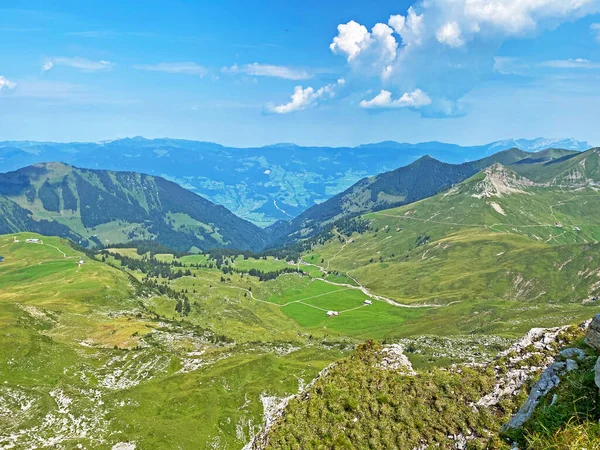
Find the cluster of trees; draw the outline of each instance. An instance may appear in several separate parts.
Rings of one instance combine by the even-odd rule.
[[[188,316],[191,310],[191,308],[189,300],[186,296],[182,296],[184,297],[178,299],[175,308],[176,312],[177,312],[183,316]]]
[[[221,269],[236,257],[241,256],[245,259],[251,258],[266,260],[270,256],[287,261],[297,261],[302,253],[311,249],[315,246],[322,244],[335,237],[337,233],[347,236],[357,233],[365,233],[369,228],[369,221],[359,217],[350,217],[341,219],[327,226],[323,230],[311,237],[275,248],[271,248],[261,252],[255,252],[248,250],[238,250],[231,248],[214,248],[207,251],[208,263],[191,265],[198,268],[216,268]],[[189,248],[197,244],[195,237],[178,231],[163,229],[161,225],[153,225],[162,229],[150,229],[151,232],[161,232],[161,243],[149,240],[135,240],[120,244],[110,244],[114,248],[136,248],[138,254],[143,255],[149,253],[151,257],[157,254],[172,254],[178,258],[191,254],[189,252],[173,250],[173,248],[179,248],[184,247]],[[168,243],[172,240],[178,240],[177,245],[165,245],[164,241]],[[271,279],[269,274],[267,279]]]
[[[80,211],[82,223],[89,229],[101,224],[117,220],[124,220],[130,223],[142,223],[147,217],[147,213],[140,203],[120,190],[113,185],[108,185],[109,189],[105,190],[107,186],[92,185],[83,175],[88,171],[81,169],[81,174],[75,172],[75,181],[76,189],[82,205],[86,205],[89,207],[82,207]],[[94,172],[94,175],[102,174],[102,172]]]
[[[415,242],[417,247],[427,244],[430,240],[430,236],[428,235],[424,235],[426,236],[419,236],[417,237]]]
[[[279,248],[268,249],[264,254],[268,254],[287,261],[298,260],[301,254],[313,248],[314,246],[323,244],[336,236],[335,230],[341,235],[349,236],[356,232],[361,234],[369,230],[370,222],[362,217],[351,217],[341,219],[325,227],[318,233],[306,239],[287,244]]]
[[[61,182],[61,189],[63,201],[63,209],[68,210],[76,211],[78,206],[77,202],[77,198],[69,185],[69,181],[66,175]]]
[[[60,212],[60,200],[57,191],[57,185],[51,185],[47,179],[39,189],[38,194],[43,206],[47,211]]]
[[[176,300],[175,310],[183,316],[187,316],[191,311],[191,305],[186,291],[177,291],[173,289],[165,283],[159,283],[157,279],[145,278],[143,281],[143,285],[148,288],[163,295]]]
[[[259,278],[260,281],[266,281],[275,279],[279,276],[283,274],[292,273],[305,273],[295,267],[285,268],[274,271],[265,272],[254,268],[247,271],[236,269],[226,265],[221,267],[221,271],[225,274],[238,273],[243,274],[247,274],[251,276]]]
[[[102,256],[102,261],[105,262],[105,257],[110,255],[121,263],[121,266],[126,267],[131,270],[138,270],[146,274],[146,278],[157,277],[172,280],[186,276],[194,276],[189,268],[185,269],[173,270],[173,267],[184,267],[181,263],[177,262],[169,263],[160,261],[153,257],[139,259],[133,258],[117,253],[110,253],[106,250],[102,250],[100,253]]]
[[[172,254],[178,258],[191,254],[188,252],[176,251],[157,242],[152,240],[134,240],[125,243],[115,244],[111,244],[111,248],[135,248],[139,255],[146,255],[148,252],[152,258],[157,254]]]

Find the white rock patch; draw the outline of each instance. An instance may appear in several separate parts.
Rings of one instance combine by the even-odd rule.
[[[136,449],[136,445],[135,443],[127,442],[121,442],[114,445],[113,444],[112,450],[134,450]]]
[[[495,211],[504,216],[506,216],[506,214],[502,207],[497,203],[495,202],[491,202],[490,205]]]

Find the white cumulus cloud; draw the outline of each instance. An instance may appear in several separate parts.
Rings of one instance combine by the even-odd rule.
[[[408,93],[404,93],[401,97],[393,101],[391,91],[383,90],[371,100],[364,100],[360,102],[360,107],[367,109],[382,109],[405,108],[419,108],[430,105],[432,101],[430,97],[426,93],[419,89],[413,91]]]
[[[330,48],[333,53],[345,56],[348,62],[356,67],[371,68],[380,76],[385,77],[390,70],[389,65],[396,58],[397,54],[398,43],[394,35],[395,30],[393,26],[382,23],[376,23],[370,33],[365,26],[361,25],[354,21],[338,25],[338,36],[334,37],[333,41],[330,45]],[[397,22],[393,22],[397,28],[401,25]],[[402,27],[407,28],[403,22]]]
[[[50,58],[43,63],[42,68],[43,72],[47,72],[57,66],[61,66],[73,68],[86,72],[93,72],[107,70],[111,69],[115,64],[106,60],[95,61],[84,58],[74,57],[56,57],[54,58]]]
[[[16,83],[9,80],[3,76],[0,76],[0,90],[1,90],[5,88],[11,90],[16,88],[17,86],[17,84]]]
[[[449,46],[454,48],[463,46],[465,42],[462,37],[462,32],[458,23],[454,22],[449,22],[443,26],[437,31],[436,36],[437,40],[441,43]]]
[[[498,31],[506,35],[521,35],[535,30],[546,25],[555,26],[562,22],[577,19],[600,11],[600,3],[596,0],[459,0],[464,5],[462,9],[455,10],[454,14],[462,16],[464,20],[474,26],[473,30],[481,31],[483,25],[492,26]],[[444,0],[440,3],[448,5],[457,4],[455,0]]]
[[[346,24],[341,24],[337,26],[338,34],[330,45],[331,52],[346,55],[349,62],[356,58],[360,53],[362,51],[370,46],[371,36],[366,27],[354,21],[351,21]]]
[[[289,102],[284,104],[278,105],[270,104],[266,106],[266,111],[275,114],[286,114],[306,109],[313,106],[316,106],[320,101],[333,98],[336,94],[336,89],[344,85],[346,80],[340,79],[335,83],[331,83],[316,90],[312,87],[303,88],[302,86],[296,86]]]
[[[382,90],[377,101],[383,101],[390,92],[389,103],[393,104],[392,96],[416,92],[417,86],[425,92],[430,101],[419,109],[423,115],[441,117],[451,115],[461,115],[465,112],[459,103],[464,96],[498,67],[497,52],[506,40],[533,38],[566,22],[571,22],[600,11],[600,0],[418,0],[402,15],[397,11],[370,28],[354,20],[338,25],[337,32],[330,45],[331,52],[346,58],[350,73],[345,76],[353,86]],[[584,62],[551,63],[558,66],[586,67]],[[600,37],[600,23],[592,26],[591,31]],[[369,106],[372,99],[362,104]]]

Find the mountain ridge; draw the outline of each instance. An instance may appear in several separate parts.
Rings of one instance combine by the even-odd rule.
[[[287,223],[279,223],[267,229],[277,244],[281,245],[287,241],[311,236],[324,227],[342,218],[395,207],[421,200],[439,193],[475,175],[483,169],[494,164],[501,164],[505,166],[511,166],[525,160],[537,161],[541,155],[544,161],[552,161],[544,157],[567,158],[578,156],[579,152],[562,150],[551,153],[544,151],[540,153],[530,153],[515,148],[499,152],[486,158],[457,165],[448,164],[426,155],[406,166],[371,177],[364,178],[346,190],[319,205],[315,205]]]
[[[171,181],[155,176],[127,171],[120,172],[78,168],[68,164],[52,162],[37,164],[0,175],[0,198],[14,210],[18,212],[23,224],[20,228],[5,222],[2,232],[29,231],[43,231],[52,223],[61,229],[60,235],[79,238],[79,242],[90,240],[102,245],[138,239],[152,239],[173,249],[187,251],[195,248],[202,250],[219,247],[235,247],[239,249],[260,250],[265,244],[263,233],[261,229],[236,216],[224,207],[213,203]],[[34,229],[31,220],[46,225]]]
[[[63,161],[76,167],[112,170],[126,170],[158,176],[174,181],[215,203],[222,205],[239,216],[264,228],[279,220],[286,220],[348,188],[360,179],[405,166],[426,153],[444,162],[456,164],[478,159],[515,145],[527,148],[529,142],[510,140],[477,146],[463,146],[434,142],[415,144],[387,141],[354,147],[301,146],[282,143],[269,146],[241,148],[229,147],[215,143],[171,138],[149,139],[136,137],[84,143],[21,142],[15,141],[0,142],[0,164],[4,171],[14,170],[40,162]],[[568,139],[561,142],[566,146],[580,150],[587,149],[589,144]],[[544,140],[560,147],[561,140]]]

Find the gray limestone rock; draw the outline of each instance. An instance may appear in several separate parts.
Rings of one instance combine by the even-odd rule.
[[[566,358],[574,358],[579,361],[583,360],[585,356],[585,352],[581,349],[577,348],[566,348],[566,349],[561,350],[560,355]]]
[[[589,325],[587,332],[585,341],[589,345],[600,351],[600,313],[594,317]]]
[[[560,383],[560,377],[567,369],[567,363],[563,362],[555,362],[544,371],[538,382],[535,383],[531,391],[527,400],[517,413],[508,423],[503,426],[503,430],[510,429],[515,429],[521,427],[529,418],[543,396]],[[571,361],[576,364],[575,361]]]

